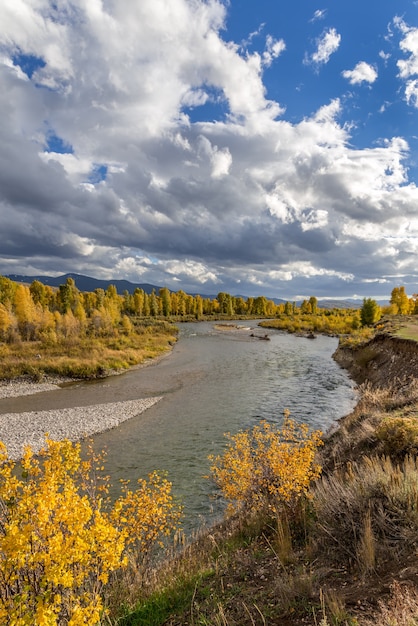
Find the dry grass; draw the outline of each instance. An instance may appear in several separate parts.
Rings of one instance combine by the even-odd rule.
[[[396,580],[391,586],[391,593],[388,600],[378,600],[379,610],[377,616],[372,620],[367,620],[362,622],[362,626],[377,626],[381,624],[383,626],[418,626],[418,589],[408,582],[403,584]]]
[[[418,379],[411,379],[407,385],[401,385],[397,380],[385,388],[374,387],[369,384],[365,383],[359,387],[359,401],[352,413],[340,420],[338,431],[334,431],[327,436],[325,449],[321,455],[320,462],[325,474],[339,467],[344,467],[346,463],[352,459],[359,459],[365,455],[390,455],[396,460],[402,460],[407,454],[415,453],[415,421],[407,420],[415,420],[418,415]],[[396,425],[403,425],[402,429],[397,430]]]
[[[330,560],[367,573],[375,566],[376,561],[381,562],[390,558],[395,559],[414,549],[418,524],[418,458],[409,456],[401,465],[395,465],[390,458],[366,458],[360,464],[353,463],[346,471],[339,471],[319,481],[315,487],[313,498],[318,521],[316,528],[318,546],[324,551],[328,546]]]
[[[35,380],[40,380],[46,375],[85,378],[101,377],[113,371],[123,370],[157,356],[168,350],[176,340],[176,329],[166,322],[138,325],[135,330],[127,335],[121,333],[102,337],[71,337],[55,342],[44,342],[36,341],[5,344],[0,344],[1,375],[3,379],[11,379],[22,376],[28,376]]]

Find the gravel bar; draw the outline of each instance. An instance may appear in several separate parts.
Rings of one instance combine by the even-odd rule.
[[[72,441],[77,441],[89,436],[117,427],[121,423],[138,415],[158,402],[163,397],[153,397],[142,399],[101,404],[90,406],[31,412],[16,414],[11,413],[0,415],[0,439],[7,447],[9,458],[16,460],[20,459],[25,445],[30,445],[35,454],[45,446],[45,434],[47,433],[52,440],[59,440],[68,439]],[[21,392],[15,395],[25,395]]]
[[[4,381],[0,382],[0,399],[15,397],[24,396],[47,391],[53,391],[59,389],[59,385],[52,382],[42,383],[38,383],[19,381],[12,380],[10,381]]]

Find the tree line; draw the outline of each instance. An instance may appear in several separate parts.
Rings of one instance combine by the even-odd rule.
[[[53,341],[74,336],[110,336],[117,331],[129,334],[132,330],[132,322],[134,318],[164,318],[168,319],[191,318],[200,319],[209,316],[237,316],[276,317],[282,314],[291,316],[297,312],[308,313],[317,313],[317,299],[312,297],[297,307],[296,303],[287,302],[278,304],[262,296],[245,299],[220,291],[215,298],[211,298],[188,294],[183,291],[171,292],[168,288],[164,287],[149,294],[137,287],[132,294],[125,290],[123,294],[118,294],[116,287],[111,284],[106,290],[99,288],[91,292],[81,292],[76,286],[74,279],[68,277],[65,283],[55,288],[35,280],[29,285],[15,282],[5,276],[0,276],[0,341],[12,343],[20,340],[29,341],[34,340]]]
[[[127,334],[132,333],[134,320],[140,318],[187,319],[193,318],[246,316],[289,319],[303,316],[328,317],[333,314],[344,315],[344,308],[331,310],[319,308],[317,299],[313,296],[298,304],[291,302],[278,303],[263,296],[245,298],[220,292],[213,298],[187,294],[183,291],[172,292],[165,287],[147,294],[143,289],[136,288],[133,293],[118,294],[116,287],[111,284],[106,290],[99,288],[91,292],[81,292],[71,277],[56,289],[35,280],[29,285],[17,283],[6,277],[0,275],[0,341],[9,342],[41,340],[54,342],[60,339],[78,336],[110,336],[121,332]],[[353,327],[371,325],[380,319],[382,312],[394,314],[418,314],[418,294],[408,297],[403,286],[392,289],[390,305],[383,310],[372,298],[365,298],[360,312],[351,310],[345,313],[352,318],[349,324]]]

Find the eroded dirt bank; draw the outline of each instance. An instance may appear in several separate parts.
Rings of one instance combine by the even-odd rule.
[[[377,335],[369,342],[357,347],[338,347],[334,355],[334,359],[349,372],[353,379],[359,384],[368,381],[373,387],[386,387],[395,383],[401,386],[409,384],[413,379],[418,377],[418,343],[412,340],[389,336],[383,333]]]

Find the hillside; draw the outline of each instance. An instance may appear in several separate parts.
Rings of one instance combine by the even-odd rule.
[[[30,284],[36,280],[45,285],[56,287],[65,284],[68,278],[72,278],[77,288],[83,292],[92,292],[98,289],[106,289],[111,285],[115,286],[119,294],[123,294],[125,290],[132,295],[136,288],[142,289],[146,294],[151,294],[153,290],[158,291],[161,287],[146,283],[133,283],[126,280],[102,280],[82,275],[71,273],[55,277],[43,275],[35,275],[31,276],[19,275],[8,275],[6,277],[15,282]]]

